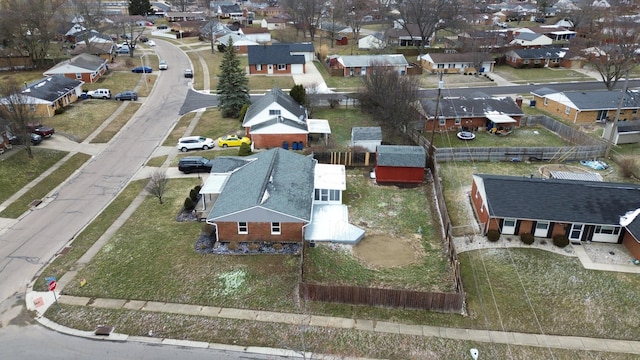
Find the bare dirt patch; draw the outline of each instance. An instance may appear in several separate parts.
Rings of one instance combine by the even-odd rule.
[[[387,235],[368,235],[352,248],[353,254],[361,261],[373,267],[386,268],[400,267],[414,263],[421,259],[424,254],[419,237],[412,238],[393,238]]]

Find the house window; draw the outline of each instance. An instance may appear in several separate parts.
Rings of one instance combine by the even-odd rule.
[[[437,64],[437,68],[440,69],[444,69],[444,64]]]
[[[548,98],[544,98],[544,105],[547,106],[548,104]]]
[[[281,70],[279,71],[285,70],[287,69],[287,65],[285,64],[278,64],[277,66],[277,70]]]
[[[552,59],[551,62],[554,63],[559,63],[559,59],[555,58],[557,59]]]
[[[75,75],[76,79],[82,79],[82,74],[80,73],[76,73]]]
[[[238,222],[238,234],[248,234],[248,226],[247,222]]]
[[[448,64],[448,68],[451,69],[451,68],[455,68],[455,64]]]
[[[34,104],[29,104],[29,109],[31,112],[35,112],[36,110],[36,108]]]
[[[269,111],[269,115],[273,116],[277,116],[281,115],[281,110],[277,109],[270,109]]]
[[[633,109],[632,112],[633,115],[636,115],[638,113],[638,109]]]
[[[314,196],[314,200],[319,201],[340,201],[340,192],[339,190],[329,189],[315,189]]]
[[[567,114],[567,116],[570,112],[570,108],[571,107],[567,106],[565,108],[565,114]]]
[[[534,64],[540,64],[540,60],[534,60]]]
[[[262,64],[256,64],[255,66],[257,71],[262,71]]]
[[[460,125],[461,123],[461,119],[460,117],[456,117],[455,120],[455,125]]]
[[[528,60],[524,60],[523,63],[527,65],[531,62]]]
[[[444,117],[439,117],[439,125],[441,126],[445,126],[446,124],[446,118]]]
[[[279,222],[272,222],[271,225],[271,234],[274,235],[280,235],[281,233],[281,223]]]
[[[599,234],[618,235],[620,234],[620,230],[621,228],[617,226],[596,226],[595,231],[595,233]]]

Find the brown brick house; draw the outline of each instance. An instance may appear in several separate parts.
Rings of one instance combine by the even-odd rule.
[[[248,54],[249,74],[254,75],[258,74],[263,75],[276,75],[299,74],[304,74],[306,61],[304,55],[291,54],[291,49],[289,44],[276,44],[272,45],[248,46]]]

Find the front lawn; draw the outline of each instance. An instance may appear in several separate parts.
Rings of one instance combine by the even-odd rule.
[[[517,83],[526,83],[530,82],[537,83],[563,82],[572,81],[591,81],[593,78],[573,70],[561,68],[523,68],[519,69],[506,65],[494,66],[494,72],[508,80]]]
[[[434,135],[434,144],[436,148],[483,147],[501,148],[510,147],[555,147],[572,146],[573,144],[563,139],[556,134],[541,126],[535,126],[533,127],[522,127],[518,128],[512,133],[506,136],[493,135],[486,131],[475,132],[476,138],[473,140],[464,141],[457,138],[457,131],[445,132],[436,132]],[[430,140],[431,134],[426,131],[425,137]]]

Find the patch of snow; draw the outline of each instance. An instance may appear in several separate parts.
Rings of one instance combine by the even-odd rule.
[[[628,226],[629,224],[633,222],[638,215],[640,215],[640,208],[637,209],[632,211],[629,211],[624,215],[620,217],[620,225],[624,227]]]

